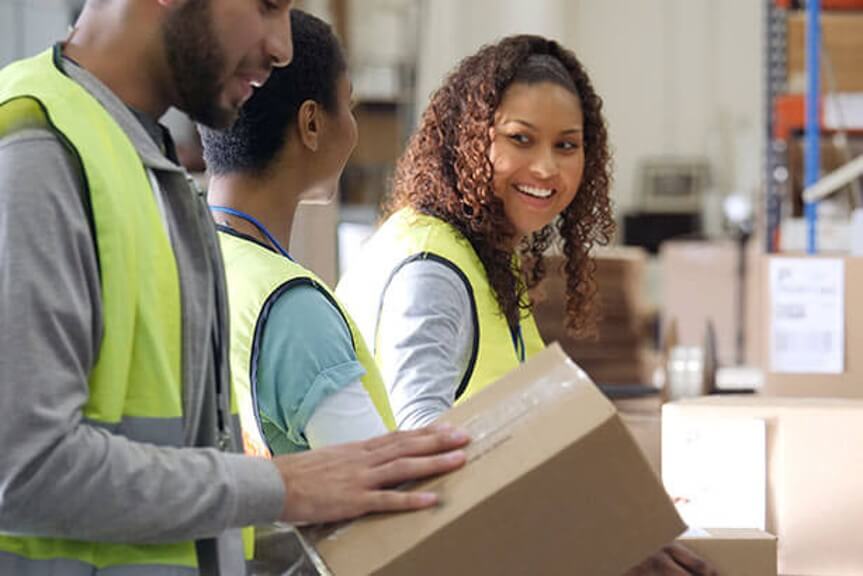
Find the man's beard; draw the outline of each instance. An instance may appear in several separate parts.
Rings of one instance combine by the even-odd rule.
[[[220,79],[225,69],[225,58],[212,27],[208,0],[188,0],[167,15],[162,31],[166,49],[168,64],[179,100],[175,105],[189,115],[194,121],[218,129],[229,127],[236,119],[238,110],[220,107],[219,98],[224,86]]]

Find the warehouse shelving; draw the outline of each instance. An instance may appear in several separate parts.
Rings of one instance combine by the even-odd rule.
[[[812,185],[820,175],[820,134],[832,135],[837,127],[827,122],[819,69],[823,61],[820,37],[822,13],[831,17],[840,14],[863,18],[863,0],[811,0],[803,4],[789,0],[766,0],[765,19],[765,101],[767,122],[765,128],[766,146],[764,163],[766,250],[773,253],[781,250],[780,230],[783,219],[790,216],[791,181],[790,148],[794,136],[806,132],[805,171],[805,186]],[[801,6],[806,8],[806,38],[814,40],[807,48],[807,90],[803,94],[791,92],[789,88],[789,18],[800,18]],[[808,245],[810,252],[816,248],[814,222],[816,213],[814,205],[806,210],[809,222]],[[863,136],[863,128],[842,129],[849,137]]]

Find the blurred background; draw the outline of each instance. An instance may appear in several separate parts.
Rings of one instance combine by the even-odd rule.
[[[692,347],[697,369],[710,362],[724,366],[763,365],[764,353],[762,254],[804,250],[803,177],[804,4],[788,0],[320,0],[299,0],[296,5],[331,22],[349,54],[360,140],[342,179],[339,199],[330,205],[303,205],[294,234],[292,253],[332,284],[377,221],[379,204],[389,188],[393,167],[430,95],[449,69],[480,46],[511,33],[536,33],[553,37],[577,52],[604,101],[615,162],[613,200],[619,226],[614,248],[598,252],[598,281],[606,312],[598,340],[573,341],[556,325],[564,287],[551,281],[537,294],[539,318],[548,339],[561,339],[599,383],[623,385],[652,384],[658,359],[667,361],[671,348]],[[827,173],[863,152],[863,1],[824,0],[822,11],[822,89],[825,109],[821,136],[821,173]],[[84,0],[0,0],[0,65],[37,52],[65,36]],[[819,206],[819,250],[847,254],[851,249],[851,213],[859,202],[859,178]],[[206,184],[195,129],[182,114],[172,111],[164,118],[180,145],[183,161]]]

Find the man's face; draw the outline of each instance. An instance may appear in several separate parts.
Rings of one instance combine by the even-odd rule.
[[[290,25],[291,0],[186,0],[174,4],[167,12],[162,30],[169,69],[173,81],[175,105],[197,122],[218,129],[230,126],[236,119],[241,105],[251,96],[253,87],[263,84],[268,77],[272,66],[288,65],[292,57],[292,43]]]

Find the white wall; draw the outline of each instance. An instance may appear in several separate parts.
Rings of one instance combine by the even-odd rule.
[[[667,155],[705,156],[711,163],[717,195],[737,191],[753,193],[759,183],[762,148],[762,2],[758,0],[538,0],[530,2],[510,0],[425,0],[419,76],[418,108],[424,108],[428,95],[457,60],[475,51],[479,45],[510,33],[537,32],[560,39],[575,51],[589,71],[599,94],[604,98],[616,163],[614,196],[618,212],[634,207],[638,196],[638,165],[646,156]],[[711,209],[709,229],[718,228],[718,207]]]
[[[522,0],[421,0],[417,100],[417,107],[420,111],[424,109],[429,96],[440,83],[445,74],[460,60],[476,51],[479,47],[509,34],[522,33],[542,34],[565,41],[567,36],[567,23],[570,0],[533,0],[529,2]]]
[[[71,0],[0,0],[0,67],[16,59],[34,55],[49,47],[55,42],[64,38],[67,34]]]

